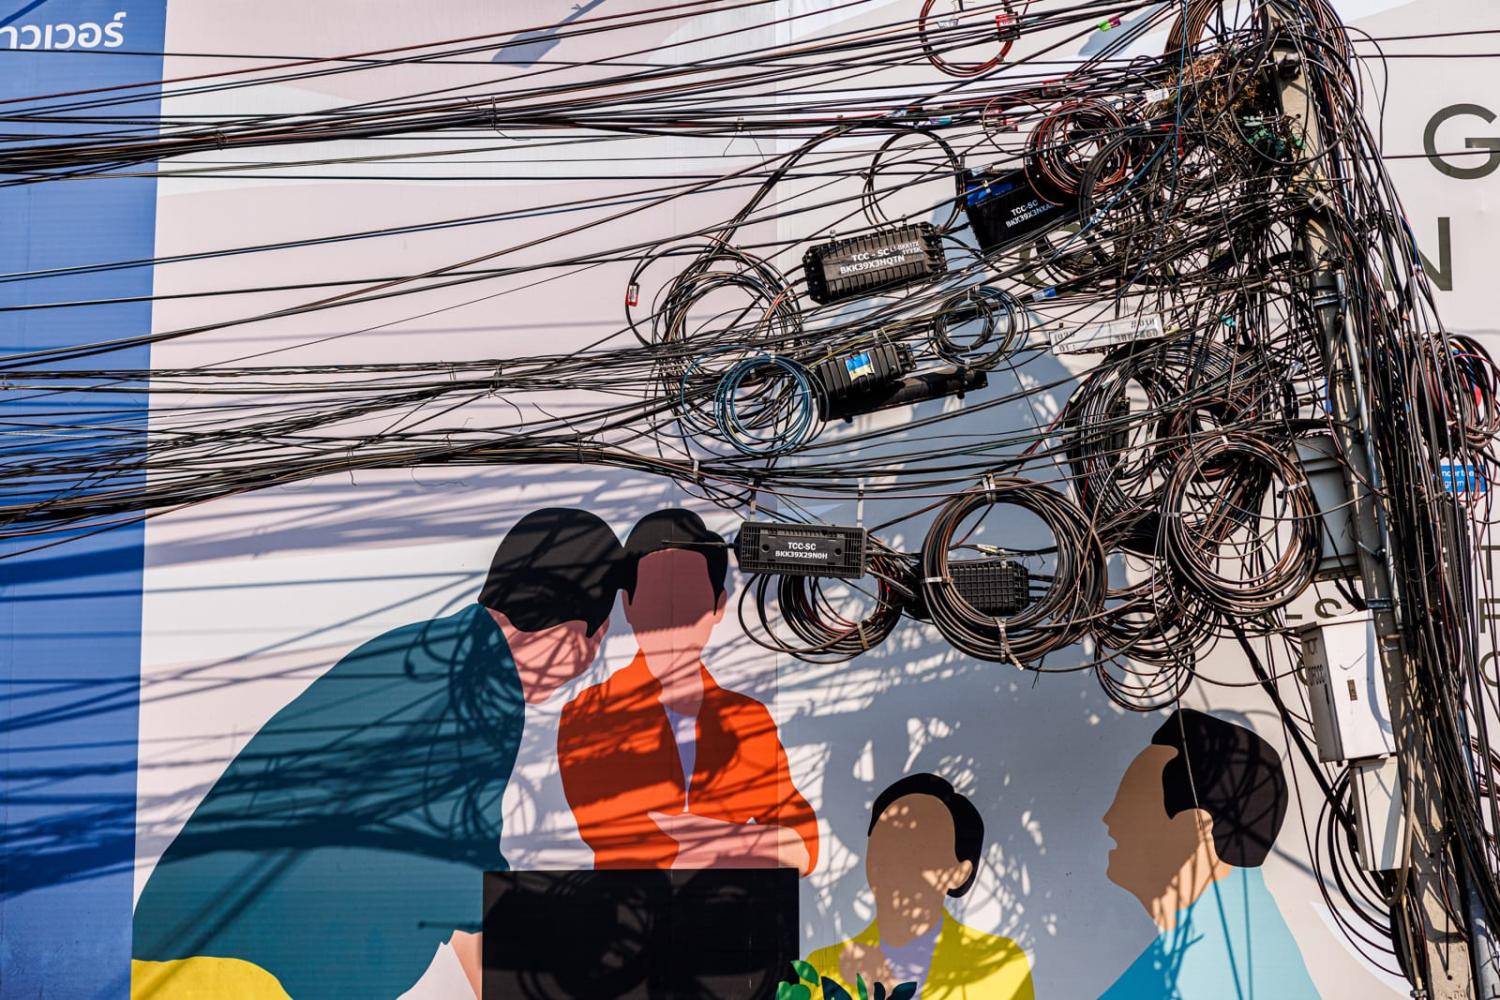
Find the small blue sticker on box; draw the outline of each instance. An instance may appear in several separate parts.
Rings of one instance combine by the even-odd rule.
[[[865,352],[850,357],[845,360],[846,370],[851,380],[874,374],[874,368],[869,354]]]

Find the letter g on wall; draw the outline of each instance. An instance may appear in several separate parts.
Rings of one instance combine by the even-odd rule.
[[[1456,166],[1442,159],[1435,146],[1435,138],[1438,129],[1451,119],[1463,116],[1476,116],[1488,124],[1495,120],[1495,114],[1481,105],[1467,103],[1448,105],[1436,112],[1428,122],[1423,135],[1424,152],[1434,167],[1444,175],[1458,179],[1478,179],[1493,173],[1500,165],[1500,138],[1490,137],[1465,138],[1465,147],[1469,149],[1489,149],[1489,155],[1476,166]]]

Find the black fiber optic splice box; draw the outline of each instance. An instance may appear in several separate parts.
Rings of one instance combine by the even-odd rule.
[[[1024,565],[1008,559],[989,558],[969,560],[950,560],[948,564],[949,575],[960,597],[982,614],[1008,616],[1021,612],[1030,602],[1029,573]]]
[[[991,176],[979,171],[969,171],[965,179],[964,209],[980,247],[986,253],[992,253],[1025,243],[1077,217],[1077,205],[1059,194],[1056,202],[1037,194],[1022,168],[1008,172]]]
[[[889,383],[873,385],[867,390],[837,398],[825,397],[820,403],[820,413],[825,420],[841,419],[848,420],[857,415],[898,406],[914,404],[948,396],[963,397],[965,393],[987,387],[988,381],[985,371],[964,367],[921,372],[903,377]]]
[[[827,577],[852,579],[865,576],[867,532],[863,528],[826,525],[793,525],[771,522],[747,522],[742,523],[736,542],[736,555],[740,570],[745,573]]]
[[[890,385],[915,367],[911,350],[904,345],[878,344],[850,352],[843,353],[818,363],[812,370],[823,390],[826,400],[835,404],[852,396],[862,396]]]
[[[803,262],[809,297],[818,304],[825,304],[921,281],[946,273],[947,267],[940,236],[930,223],[921,223],[886,228],[864,235],[813,246],[806,251]]]

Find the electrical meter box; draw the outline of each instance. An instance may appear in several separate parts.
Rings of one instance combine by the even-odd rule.
[[[1395,752],[1395,742],[1371,615],[1367,611],[1325,620],[1300,628],[1302,675],[1309,688],[1312,718],[1321,762],[1339,762],[1384,756]]]
[[[1388,871],[1401,868],[1406,860],[1407,829],[1398,758],[1387,757],[1356,762],[1350,768],[1352,798],[1359,836],[1357,842],[1360,864],[1367,871]]]
[[[1322,434],[1296,440],[1295,446],[1321,520],[1322,550],[1314,580],[1357,577],[1359,570],[1348,485],[1344,478],[1344,467],[1337,444],[1330,435]]]

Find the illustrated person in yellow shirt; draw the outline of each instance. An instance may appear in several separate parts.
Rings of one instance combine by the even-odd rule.
[[[966,927],[946,912],[945,898],[963,896],[974,884],[983,849],[984,823],[976,807],[941,777],[921,772],[902,778],[883,791],[872,805],[865,869],[876,907],[876,920],[852,939],[814,952],[808,960],[822,976],[836,981],[857,997],[857,979],[886,985],[887,991],[904,982],[917,982],[919,1000],[1035,1000],[1027,955],[1014,941]]]

